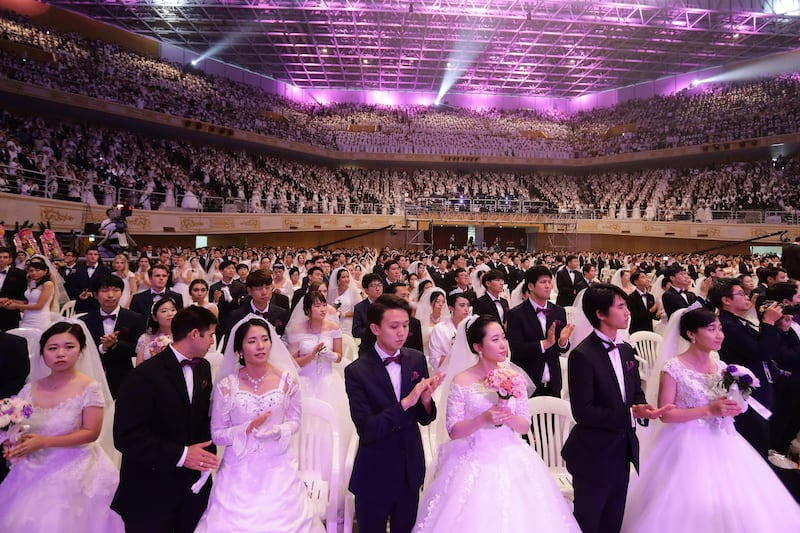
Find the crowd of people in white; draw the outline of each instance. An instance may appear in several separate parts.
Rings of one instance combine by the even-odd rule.
[[[145,57],[106,43],[91,41],[76,34],[59,34],[7,13],[0,17],[1,38],[52,52],[55,62],[27,61],[7,50],[0,53],[0,72],[9,78],[69,92],[120,102],[140,108],[345,151],[459,155],[558,158],[584,157],[749,139],[798,131],[798,118],[795,104],[800,98],[800,75],[794,73],[761,80],[714,85],[672,95],[629,101],[610,107],[584,111],[568,116],[553,111],[485,109],[479,111],[437,107],[340,104],[323,105],[298,103],[228,79],[193,72],[176,65]]]

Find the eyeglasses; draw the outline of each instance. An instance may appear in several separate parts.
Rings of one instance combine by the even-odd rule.
[[[381,288],[383,287],[382,283],[376,282],[372,283],[371,283],[366,287],[369,288]]]
[[[732,297],[737,296],[742,296],[746,297],[747,296],[745,292],[741,291],[739,292],[732,292]]]

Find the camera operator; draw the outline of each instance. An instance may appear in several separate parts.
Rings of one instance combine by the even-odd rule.
[[[775,381],[775,406],[773,416],[770,420],[770,440],[771,447],[781,453],[785,453],[790,446],[792,440],[800,430],[800,289],[795,281],[776,283],[767,290],[767,303],[778,302],[782,310],[783,316],[776,324],[783,333],[779,351],[774,360],[783,371]]]
[[[127,249],[136,249],[136,244],[127,231],[127,218],[133,212],[130,206],[120,204],[106,210],[107,218],[102,221],[100,225],[100,231],[104,236],[103,240],[98,244],[98,248],[102,250],[108,250],[115,254]],[[112,242],[115,238],[117,242],[117,249],[114,249]]]

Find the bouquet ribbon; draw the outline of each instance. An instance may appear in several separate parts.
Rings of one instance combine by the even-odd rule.
[[[753,408],[755,412],[759,414],[763,419],[767,420],[771,417],[773,413],[766,407],[751,396],[746,401],[749,406]]]

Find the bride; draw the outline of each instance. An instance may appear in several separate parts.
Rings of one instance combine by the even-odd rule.
[[[297,471],[294,457],[290,450],[291,436],[300,429],[301,405],[297,368],[272,327],[261,318],[251,314],[239,321],[230,332],[233,342],[228,343],[220,373],[221,378],[214,388],[211,422],[213,443],[227,447],[210,496],[208,506],[195,531],[200,533],[222,531],[250,532],[281,531],[303,533],[324,531]]]
[[[703,309],[677,311],[670,321],[656,368],[661,368],[658,396],[659,405],[674,403],[676,408],[660,417],[663,424],[658,424],[643,459],[639,477],[631,482],[621,531],[628,532],[651,531],[693,531],[699,528],[708,533],[741,533],[757,531],[784,532],[796,531],[800,520],[800,508],[767,464],[734,428],[733,417],[742,412],[738,404],[727,397],[720,384],[726,364],[711,357],[711,352],[720,350],[724,336],[720,322],[713,313]]]
[[[113,404],[96,348],[82,322],[60,321],[50,326],[41,336],[38,347],[42,355],[35,354],[32,360],[31,381],[20,392],[19,397],[31,403],[34,410],[29,422],[30,428],[11,446],[7,440],[3,446],[4,457],[14,464],[8,476],[0,486],[0,498],[3,508],[0,518],[0,530],[9,532],[26,531],[69,531],[76,528],[83,532],[100,533],[123,532],[122,518],[108,508],[118,483],[118,472],[104,450],[99,447],[98,438],[104,425],[110,430]]]
[[[519,437],[530,428],[530,416],[526,397],[518,400],[511,397],[505,406],[499,405],[497,393],[487,387],[486,378],[491,370],[507,365],[508,346],[503,328],[496,318],[485,315],[464,320],[459,326],[456,342],[446,364],[449,372],[454,372],[447,399],[446,428],[452,440],[440,446],[432,481],[427,482],[420,504],[415,533],[447,531],[472,532],[513,532],[537,530],[551,532],[580,531],[565,500],[547,468],[533,449]]]

